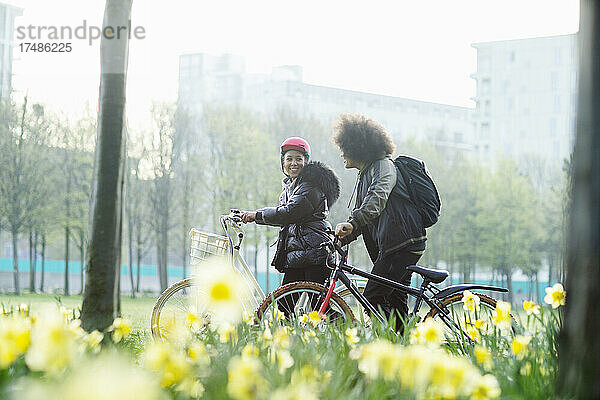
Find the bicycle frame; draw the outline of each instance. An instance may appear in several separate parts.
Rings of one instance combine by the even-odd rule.
[[[244,238],[244,233],[242,228],[240,222],[236,221],[235,216],[232,216],[233,212],[232,214],[226,215],[222,215],[220,218],[221,225],[229,241],[229,251],[228,258],[229,262],[240,274],[246,283],[251,293],[252,308],[257,309],[265,294],[255,278],[242,255],[240,253],[241,244]],[[237,241],[235,244],[231,234],[230,233],[230,229],[234,230]]]
[[[434,292],[435,287],[431,285],[430,281],[424,280],[419,289],[399,283],[389,279],[363,271],[346,263],[347,253],[341,252],[341,249],[337,248],[338,252],[342,256],[340,262],[334,267],[329,279],[330,283],[328,290],[318,313],[324,314],[326,310],[332,294],[338,280],[346,287],[364,308],[377,317],[380,322],[385,324],[386,320],[364,296],[352,282],[345,272],[375,281],[387,287],[402,291],[416,298],[415,304],[410,316],[414,317],[420,309],[423,301],[431,308],[435,308],[439,313],[440,317],[446,326],[452,330],[458,331],[462,337],[470,339],[469,335],[448,316],[448,312],[441,307],[436,303],[441,299],[438,294],[443,291]],[[489,286],[479,285],[458,285],[462,289],[475,288],[502,291],[507,291],[507,289]],[[425,293],[428,289],[433,295],[429,298]]]

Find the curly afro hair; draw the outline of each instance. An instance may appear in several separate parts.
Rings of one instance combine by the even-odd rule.
[[[385,128],[374,120],[358,114],[342,114],[334,127],[333,141],[346,157],[362,163],[371,162],[375,160],[381,159],[394,153],[395,146],[390,135],[386,132]]]

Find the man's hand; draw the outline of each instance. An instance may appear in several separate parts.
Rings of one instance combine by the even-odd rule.
[[[335,233],[337,237],[342,238],[352,233],[353,229],[352,223],[344,222],[343,223],[339,223],[337,224],[335,229]]]
[[[256,212],[254,211],[242,211],[240,214],[240,216],[243,222],[245,223],[254,222],[256,218]]]

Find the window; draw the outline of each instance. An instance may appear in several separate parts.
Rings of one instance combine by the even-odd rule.
[[[483,140],[489,140],[490,136],[490,127],[488,123],[482,123],[481,126],[480,139]]]
[[[558,74],[556,71],[552,71],[554,72],[551,72],[550,81],[551,79],[551,89],[553,90],[557,90],[558,88]]]
[[[513,97],[508,97],[506,100],[506,111],[507,113],[511,113],[514,109],[514,101]]]
[[[561,64],[561,48],[555,48],[554,55],[554,62],[557,66]]]
[[[555,113],[559,113],[561,110],[561,97],[558,95],[557,94],[554,98],[554,105],[553,110]]]
[[[6,24],[5,25],[6,8],[5,6],[0,4],[0,40],[4,40],[6,36]]]
[[[481,93],[485,95],[485,94],[489,94],[491,90],[491,80],[488,78],[481,80]]]
[[[553,118],[550,120],[549,127],[549,136],[552,137],[556,137],[557,126],[557,122],[555,118]]]
[[[509,63],[512,64],[515,62],[515,58],[516,58],[514,50],[513,52],[512,50],[509,54]]]
[[[461,132],[455,132],[454,135],[454,141],[457,143],[461,143],[463,140],[463,133]]]

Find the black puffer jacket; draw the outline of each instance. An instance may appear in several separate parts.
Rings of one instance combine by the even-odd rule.
[[[277,248],[272,264],[280,273],[287,269],[303,268],[324,265],[327,254],[325,250],[318,247],[327,237],[326,230],[331,230],[331,224],[326,221],[330,207],[337,199],[340,193],[339,180],[335,173],[325,164],[318,162],[310,162],[304,166],[295,180],[287,178],[283,181],[284,187],[279,199],[279,207],[268,207],[257,210],[256,220],[258,224],[281,226]]]

